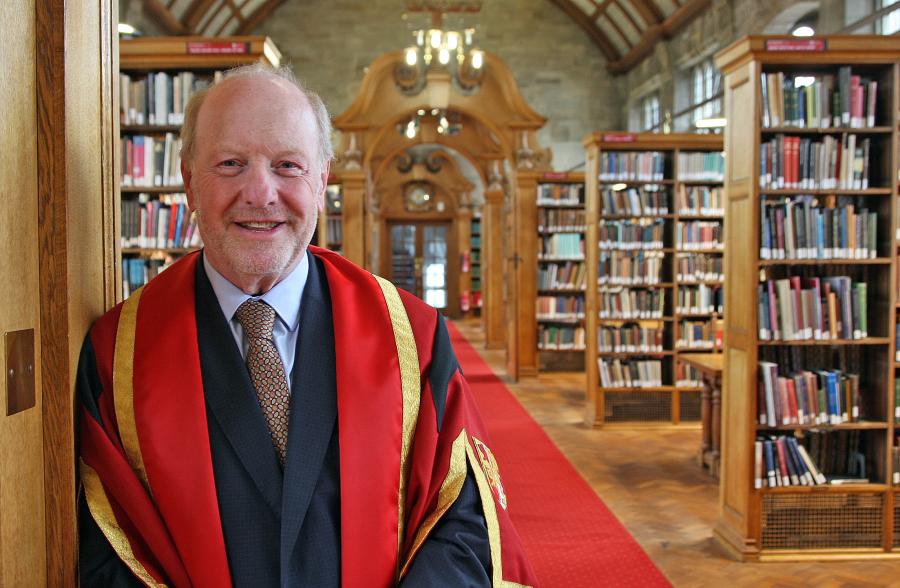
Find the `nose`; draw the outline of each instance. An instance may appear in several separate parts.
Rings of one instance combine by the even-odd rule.
[[[274,204],[277,198],[277,192],[271,172],[266,164],[259,162],[252,162],[245,174],[246,180],[242,189],[242,197],[246,205],[262,208]]]

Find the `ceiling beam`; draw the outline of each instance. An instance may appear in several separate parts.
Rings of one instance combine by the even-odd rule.
[[[281,4],[286,0],[267,0],[263,5],[258,8],[250,15],[241,24],[235,32],[238,35],[244,35],[249,34],[261,23]]]
[[[595,23],[590,21],[588,16],[580,9],[572,4],[570,0],[549,0],[562,10],[585,31],[595,44],[599,48],[606,58],[608,62],[618,61],[620,58],[619,52],[609,40],[602,31],[598,29]]]
[[[622,29],[615,20],[611,16],[608,11],[604,11],[603,17],[610,23],[612,27],[618,34],[621,38],[625,46],[630,49],[632,47],[632,43]]]
[[[664,20],[664,16],[656,4],[651,0],[630,0],[631,3],[648,25],[648,27],[659,24]]]
[[[667,18],[663,24],[663,30],[666,38],[671,38],[679,32],[711,5],[711,0],[692,0],[682,5]]]
[[[196,31],[200,21],[215,1],[216,0],[194,0],[185,12],[182,18],[185,27],[190,34]]]
[[[628,72],[638,63],[651,53],[656,43],[665,38],[671,38],[691,22],[711,4],[711,0],[690,0],[690,2],[682,5],[663,22],[647,29],[644,33],[641,42],[636,45],[624,56],[619,60],[610,60],[607,66],[608,71],[615,74]],[[639,0],[633,0],[636,7]]]
[[[633,27],[639,35],[642,35],[644,29],[642,29],[640,25],[629,10],[623,5],[621,1],[614,2],[618,7],[626,16]]]
[[[590,21],[593,22],[605,11],[607,6],[613,0],[603,0],[599,5],[595,0],[593,3],[595,8],[592,13],[589,17]]]
[[[657,25],[647,30],[639,43],[632,47],[630,51],[621,59],[616,61],[610,61],[607,65],[607,70],[615,74],[626,73],[651,53],[655,45],[662,38],[662,27]]]
[[[151,18],[162,28],[166,35],[184,35],[186,32],[182,23],[178,20],[160,0],[144,0],[144,8]]]
[[[214,36],[221,36],[226,29],[230,25],[232,21],[237,20],[238,24],[235,28],[239,28],[246,20],[243,15],[240,8],[236,5],[234,0],[225,0],[225,5],[229,8],[231,13],[220,25],[218,29],[214,32]]]

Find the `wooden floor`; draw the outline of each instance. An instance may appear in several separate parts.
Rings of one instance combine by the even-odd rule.
[[[844,563],[740,563],[730,559],[713,543],[711,529],[717,513],[717,483],[697,465],[696,456],[700,441],[700,428],[681,429],[665,428],[647,430],[589,429],[581,423],[584,398],[584,374],[554,373],[513,383],[505,376],[503,351],[485,350],[479,322],[457,320],[456,325],[599,495],[641,545],[664,574],[677,587],[850,587],[900,586],[900,560]]]

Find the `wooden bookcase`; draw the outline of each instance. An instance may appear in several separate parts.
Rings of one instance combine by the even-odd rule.
[[[584,173],[545,173],[537,182],[537,231],[538,257],[536,315],[537,326],[536,337],[540,370],[583,370],[585,321],[584,310],[584,298],[586,274],[584,249],[585,243]]]
[[[318,245],[330,249],[339,253],[343,253],[343,220],[342,216],[343,198],[342,183],[334,176],[329,176],[325,197],[325,207],[319,217],[316,236]]]
[[[210,37],[152,37],[120,40],[120,73],[118,86],[120,113],[118,130],[121,148],[118,157],[120,207],[117,220],[121,237],[118,244],[120,294],[125,297],[177,257],[197,247],[185,239],[191,220],[178,167],[180,144],[178,137],[183,117],[182,107],[189,95],[205,86],[220,72],[236,66],[260,62],[278,66],[282,56],[268,37]],[[159,156],[139,158],[138,145],[142,151],[156,144]],[[177,220],[168,231],[158,232],[166,214]],[[152,168],[160,177],[140,181],[137,176],[146,177]],[[146,229],[152,224],[154,234],[148,235]],[[165,243],[156,238],[166,234]],[[175,227],[182,229],[175,235]]]
[[[679,308],[680,297],[692,292],[708,296],[721,288],[722,233],[725,221],[718,206],[677,207],[683,196],[704,194],[721,201],[722,135],[667,134],[597,132],[584,137],[587,152],[586,197],[587,228],[586,237],[587,293],[586,298],[586,422],[593,426],[614,425],[699,423],[701,382],[698,375],[685,382],[688,367],[678,360],[680,353],[719,352],[720,306],[708,299],[704,306]],[[652,362],[652,381],[624,383],[602,379],[601,364]],[[625,327],[639,331],[637,346],[601,345],[600,338],[613,342]],[[643,305],[644,313],[636,315],[620,303],[633,294],[636,300],[644,298],[655,302]],[[608,171],[611,159],[633,168],[614,173]],[[634,267],[628,277],[614,274],[611,269]],[[685,328],[704,335],[680,340]],[[690,166],[699,164],[701,172],[704,164],[712,167],[702,174]],[[623,237],[627,231],[639,232],[640,237]],[[698,242],[695,237],[701,234],[708,240]]]
[[[897,219],[898,63],[900,48],[895,38],[878,36],[837,36],[805,39],[751,36],[739,40],[715,56],[725,77],[727,218],[725,303],[725,363],[722,397],[722,455],[719,517],[713,534],[733,556],[746,560],[833,559],[882,558],[900,555],[900,501],[892,483],[892,440],[895,434],[894,414],[895,344],[893,335],[897,300]],[[877,213],[877,257],[871,259],[801,259],[767,259],[761,249],[769,241],[765,211],[803,194],[813,196],[818,206],[839,198],[838,208],[866,208]],[[867,285],[866,306],[857,313],[868,319],[868,332],[861,337],[794,341],[772,340],[767,327],[768,281],[793,277],[847,276]],[[797,76],[833,77],[835,88],[843,66],[850,66],[852,74],[877,82],[874,126],[853,129],[843,118],[827,127],[820,122],[799,129],[762,112],[770,102],[771,76],[782,72],[792,86]],[[824,144],[828,136],[842,140],[844,135],[869,140],[868,189],[774,189],[760,178],[771,167],[765,144],[794,137]],[[775,362],[780,376],[799,369],[839,369],[859,375],[859,415],[839,424],[784,424],[759,415],[769,406],[760,361]],[[766,479],[758,483],[756,444],[779,436],[792,437],[799,443],[831,443],[831,450],[815,466],[838,477],[854,474],[862,483],[811,485],[773,485]],[[830,101],[832,110],[843,110],[841,103]]]
[[[476,213],[471,220],[469,236],[470,236],[469,261],[469,284],[468,284],[470,307],[470,316],[480,316],[483,304],[482,277],[482,270],[483,266],[482,261],[482,219],[480,213]]]

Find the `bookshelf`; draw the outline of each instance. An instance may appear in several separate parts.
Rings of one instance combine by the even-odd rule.
[[[482,291],[482,225],[480,213],[476,213],[471,220],[470,225],[469,273],[470,275],[469,292],[470,300],[470,311],[472,316],[480,316],[483,304]]]
[[[343,254],[343,220],[342,216],[343,196],[342,185],[336,177],[330,175],[325,195],[325,208],[319,219],[317,230],[317,240],[319,245],[337,252]]]
[[[185,106],[190,96],[208,86],[222,71],[235,66],[259,62],[278,66],[281,54],[267,37],[149,37],[120,40],[118,93],[120,150],[118,161],[120,206],[119,215],[120,239],[117,256],[121,261],[121,296],[126,297],[180,256],[200,246],[199,235],[188,208],[180,173],[180,130]]]
[[[546,173],[537,181],[537,287],[536,310],[538,355],[540,368],[546,370],[583,370],[585,339],[585,231],[584,173]]]
[[[727,193],[725,363],[722,396],[722,457],[719,516],[714,531],[715,538],[736,558],[753,561],[885,558],[900,555],[900,503],[894,476],[895,398],[895,339],[897,292],[898,68],[900,50],[894,38],[878,36],[837,36],[805,39],[752,36],[741,39],[719,53],[715,59],[725,78]]]
[[[597,132],[584,137],[587,152],[586,199],[586,371],[587,401],[585,419],[591,426],[698,423],[700,419],[701,376],[678,357],[685,353],[717,353],[721,351],[723,229],[722,136],[712,135]]]

